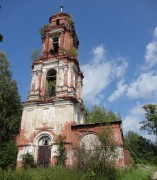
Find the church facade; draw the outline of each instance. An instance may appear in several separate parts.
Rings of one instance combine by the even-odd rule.
[[[56,161],[57,149],[57,141],[58,135],[66,136],[65,145],[67,153],[66,165],[73,165],[73,153],[74,147],[79,146],[82,141],[89,146],[92,142],[96,140],[98,134],[102,126],[107,126],[103,123],[85,124],[85,119],[86,113],[82,98],[83,74],[81,71],[77,57],[77,52],[79,43],[71,16],[69,14],[62,12],[51,16],[49,20],[50,25],[44,28],[42,34],[42,53],[41,57],[34,61],[32,67],[32,78],[31,85],[27,100],[23,105],[23,110],[20,133],[17,139],[18,151],[17,162],[17,166],[20,166],[22,161],[21,155],[22,155],[28,152],[32,154],[36,162],[40,165],[54,165]],[[117,165],[122,166],[126,166],[125,159],[125,152],[123,145],[121,125],[121,121],[110,122],[110,125],[116,140],[118,154]]]

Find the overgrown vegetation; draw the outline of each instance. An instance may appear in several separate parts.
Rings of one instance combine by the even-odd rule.
[[[40,28],[39,33],[40,31],[41,38],[44,38],[46,34],[45,33],[46,29],[50,28],[49,27],[49,23],[48,25],[44,25]]]
[[[66,137],[64,136],[59,135],[57,140],[58,150],[58,154],[56,158],[57,158],[57,165],[60,166],[64,166],[65,164],[66,158],[66,154],[65,141]]]
[[[85,119],[86,123],[106,122],[110,122],[121,121],[121,117],[120,114],[116,114],[111,110],[108,112],[106,111],[104,107],[99,107],[96,105],[95,104],[90,112],[87,108],[87,112],[86,121]]]
[[[47,91],[48,96],[55,96],[56,86],[56,80],[51,80],[53,81],[49,81],[48,84],[48,91],[47,89],[48,93]]]
[[[91,180],[91,177],[86,174],[82,172],[79,172],[73,169],[71,169],[60,167],[59,166],[57,167],[37,168],[33,169],[20,169],[16,171],[10,171],[12,170],[4,171],[0,170],[0,179],[17,180]],[[100,176],[98,176],[93,179],[95,180],[104,180],[104,178]]]
[[[67,19],[68,21],[68,23],[72,29],[74,27],[74,23],[72,15],[69,15],[71,16]]]
[[[12,80],[12,74],[10,69],[10,65],[6,55],[2,52],[0,52],[0,167],[4,169],[11,168],[15,167],[16,162],[17,150],[15,146],[15,140],[16,136],[19,132],[20,123],[21,115],[21,107],[20,96],[18,90],[17,85],[15,80]]]
[[[131,168],[121,169],[120,172],[120,178],[118,179],[123,180],[147,180],[151,179],[151,178],[153,174],[156,170],[157,167],[153,166],[145,166],[137,165]]]
[[[48,89],[49,91],[56,88],[56,80],[52,80],[54,81],[49,81],[48,84]]]
[[[86,144],[82,144],[81,146],[76,148],[75,154],[76,158],[76,167],[79,171],[87,173],[92,176],[97,177],[95,176],[100,175],[106,179],[111,179],[116,180],[119,176],[119,172],[115,167],[115,161],[117,156],[116,151],[116,145],[113,136],[111,128],[108,126],[104,127],[106,128],[102,128],[101,132],[98,135],[98,139],[97,143],[93,144],[90,145],[90,147],[86,147]]]
[[[27,152],[27,153],[22,155],[22,167],[25,169],[29,168],[33,168],[37,167],[35,162],[34,159],[33,155],[31,155],[31,154]]]
[[[45,168],[25,169],[14,170],[10,170],[10,169],[6,171],[0,170],[0,179],[17,180],[53,180],[64,180],[62,179],[69,180],[109,180],[99,175],[93,176],[93,173],[86,173],[78,171],[74,169],[65,168],[61,167],[49,167]],[[152,166],[144,167],[138,166],[128,169],[120,169],[119,171],[120,175],[118,179],[117,177],[117,180],[134,180],[132,179],[141,180],[146,180],[150,179],[150,178],[155,171],[156,169],[156,167],[150,167]]]
[[[67,54],[72,57],[77,57],[78,56],[78,52],[77,48],[73,47],[71,48],[67,50],[66,51],[63,47],[62,50],[62,54]]]
[[[31,57],[33,62],[38,59],[41,55],[41,54],[40,50],[36,49],[32,49],[32,53]]]
[[[132,131],[129,131],[125,136],[124,140],[124,144],[125,148],[129,149],[134,163],[137,164],[137,163],[150,164],[157,164],[157,151],[156,147],[152,142]]]

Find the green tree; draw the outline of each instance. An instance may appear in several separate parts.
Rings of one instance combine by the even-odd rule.
[[[8,142],[9,144],[11,140],[15,140],[16,136],[19,132],[20,123],[21,115],[21,106],[19,93],[17,87],[16,81],[14,80],[12,80],[12,74],[10,68],[9,62],[7,59],[6,55],[2,52],[0,52],[0,151],[3,151],[3,153],[0,153],[3,156],[5,152],[4,148],[12,145],[7,145]],[[0,164],[2,164],[3,158],[0,157]],[[8,157],[9,158],[11,156],[6,155],[6,157]]]
[[[15,141],[9,140],[11,141],[9,141],[5,143],[4,142],[2,147],[1,145],[0,154],[0,167],[3,169],[7,169],[8,167],[11,168],[15,168],[16,166],[17,150],[16,144]]]
[[[140,162],[147,163],[152,163],[157,164],[157,151],[155,146],[151,141],[146,139],[138,134],[132,131],[129,131],[125,136],[124,140],[124,144],[125,148],[129,149],[131,153],[131,156],[135,163],[142,163]]]
[[[106,111],[104,107],[99,107],[96,105],[94,105],[91,112],[87,109],[86,108],[87,113],[86,120],[85,119],[86,123],[106,122],[121,121],[121,118],[120,114],[116,114],[111,110],[108,112]]]
[[[156,136],[156,147],[157,145],[157,105],[155,104],[147,104],[149,105],[144,105],[143,108],[144,109],[146,113],[145,114],[146,120],[140,122],[141,126],[141,130],[144,130],[148,131],[149,134],[152,134]]]

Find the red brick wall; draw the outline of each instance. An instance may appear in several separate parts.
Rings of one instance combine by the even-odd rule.
[[[125,149],[124,150],[124,158],[125,166],[131,166],[131,160],[130,151]]]

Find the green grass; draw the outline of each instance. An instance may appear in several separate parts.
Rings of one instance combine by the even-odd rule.
[[[44,168],[26,169],[20,169],[16,171],[14,170],[2,171],[1,169],[0,174],[0,180],[90,180],[91,178],[93,179],[93,177],[91,177],[87,176],[87,174],[70,169],[58,167],[50,167],[48,168]],[[94,178],[94,179],[99,180],[103,179],[103,178],[99,176],[98,178],[98,176]]]
[[[121,170],[121,173],[120,180],[150,180],[151,177],[156,170],[157,172],[157,167],[153,166],[138,166],[130,168],[123,170]]]
[[[16,170],[18,171],[12,170],[4,171],[0,170],[0,180],[104,180],[104,178],[100,176],[96,175],[92,177],[90,177],[90,174],[92,173],[87,173],[79,172],[75,170],[66,168],[56,167],[47,167],[49,168],[44,168],[26,169],[22,169]],[[120,170],[120,178],[119,176],[118,180],[149,180],[155,171],[157,171],[157,167],[149,166],[147,168],[139,166],[128,169]]]

